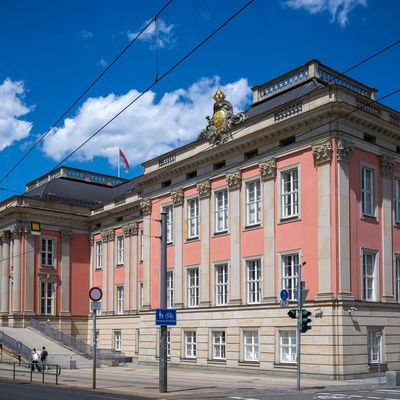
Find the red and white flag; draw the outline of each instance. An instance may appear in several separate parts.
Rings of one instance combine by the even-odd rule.
[[[125,155],[119,147],[119,154],[120,160],[122,160],[124,167],[125,173],[128,173],[129,169],[129,164],[127,159]]]

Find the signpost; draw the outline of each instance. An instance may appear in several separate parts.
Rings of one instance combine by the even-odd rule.
[[[174,327],[176,324],[176,309],[164,309],[158,308],[155,313],[156,319],[156,325],[163,326],[173,325]]]
[[[89,297],[92,301],[91,304],[91,308],[93,316],[93,335],[92,333],[93,341],[93,380],[92,385],[93,389],[96,389],[96,366],[97,362],[96,358],[97,354],[97,348],[96,325],[96,318],[97,310],[101,310],[101,305],[100,301],[102,297],[102,290],[97,287],[92,287],[89,291]]]
[[[288,307],[288,301],[289,293],[286,289],[282,289],[280,293],[280,299],[281,297],[280,306],[284,308],[287,307]]]

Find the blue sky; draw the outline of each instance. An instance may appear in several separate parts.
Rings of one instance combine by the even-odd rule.
[[[67,165],[109,174],[117,174],[117,150],[121,146],[131,165],[130,173],[121,175],[130,179],[142,171],[137,165],[141,162],[194,139],[206,123],[205,116],[212,113],[212,93],[216,86],[222,86],[238,111],[249,106],[250,88],[315,58],[340,72],[400,38],[397,16],[400,12],[400,2],[387,0],[256,0],[244,12],[138,102],[68,161]],[[18,159],[51,125],[128,43],[130,39],[164,4],[165,0],[144,1],[138,0],[98,1],[3,0],[0,34],[0,180]],[[1,185],[0,200],[24,191],[24,184],[47,172],[139,93],[155,80],[156,69],[154,24],[146,32],[67,117]],[[160,75],[247,1],[174,0],[158,19],[158,71]],[[379,90],[378,97],[400,88],[400,44],[384,54],[351,72],[350,76]],[[400,110],[400,94],[383,101],[389,106]]]

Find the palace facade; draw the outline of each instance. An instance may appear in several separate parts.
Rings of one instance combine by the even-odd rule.
[[[0,310],[2,326],[28,326],[30,318],[46,320],[63,331],[88,342],[92,341],[88,291],[91,286],[100,286],[104,294],[97,320],[99,346],[122,351],[144,362],[157,362],[159,329],[155,324],[154,309],[159,306],[160,276],[160,212],[167,212],[168,307],[177,309],[177,326],[168,330],[168,354],[172,364],[277,373],[296,372],[296,345],[295,320],[289,318],[279,299],[280,289],[287,289],[292,304],[299,267],[309,292],[305,307],[312,312],[312,329],[302,336],[302,373],[338,379],[375,375],[380,360],[383,370],[399,370],[400,364],[400,114],[376,101],[376,91],[313,60],[306,64],[253,89],[253,102],[245,112],[236,114],[222,90],[215,91],[213,116],[195,141],[144,163],[144,173],[131,181],[67,167],[61,167],[27,184],[25,194],[4,200],[0,205]],[[33,235],[29,228],[32,221],[41,222],[41,235]]]

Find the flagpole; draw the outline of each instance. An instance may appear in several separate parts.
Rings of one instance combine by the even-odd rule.
[[[118,179],[120,176],[120,156],[119,147],[118,150]]]

